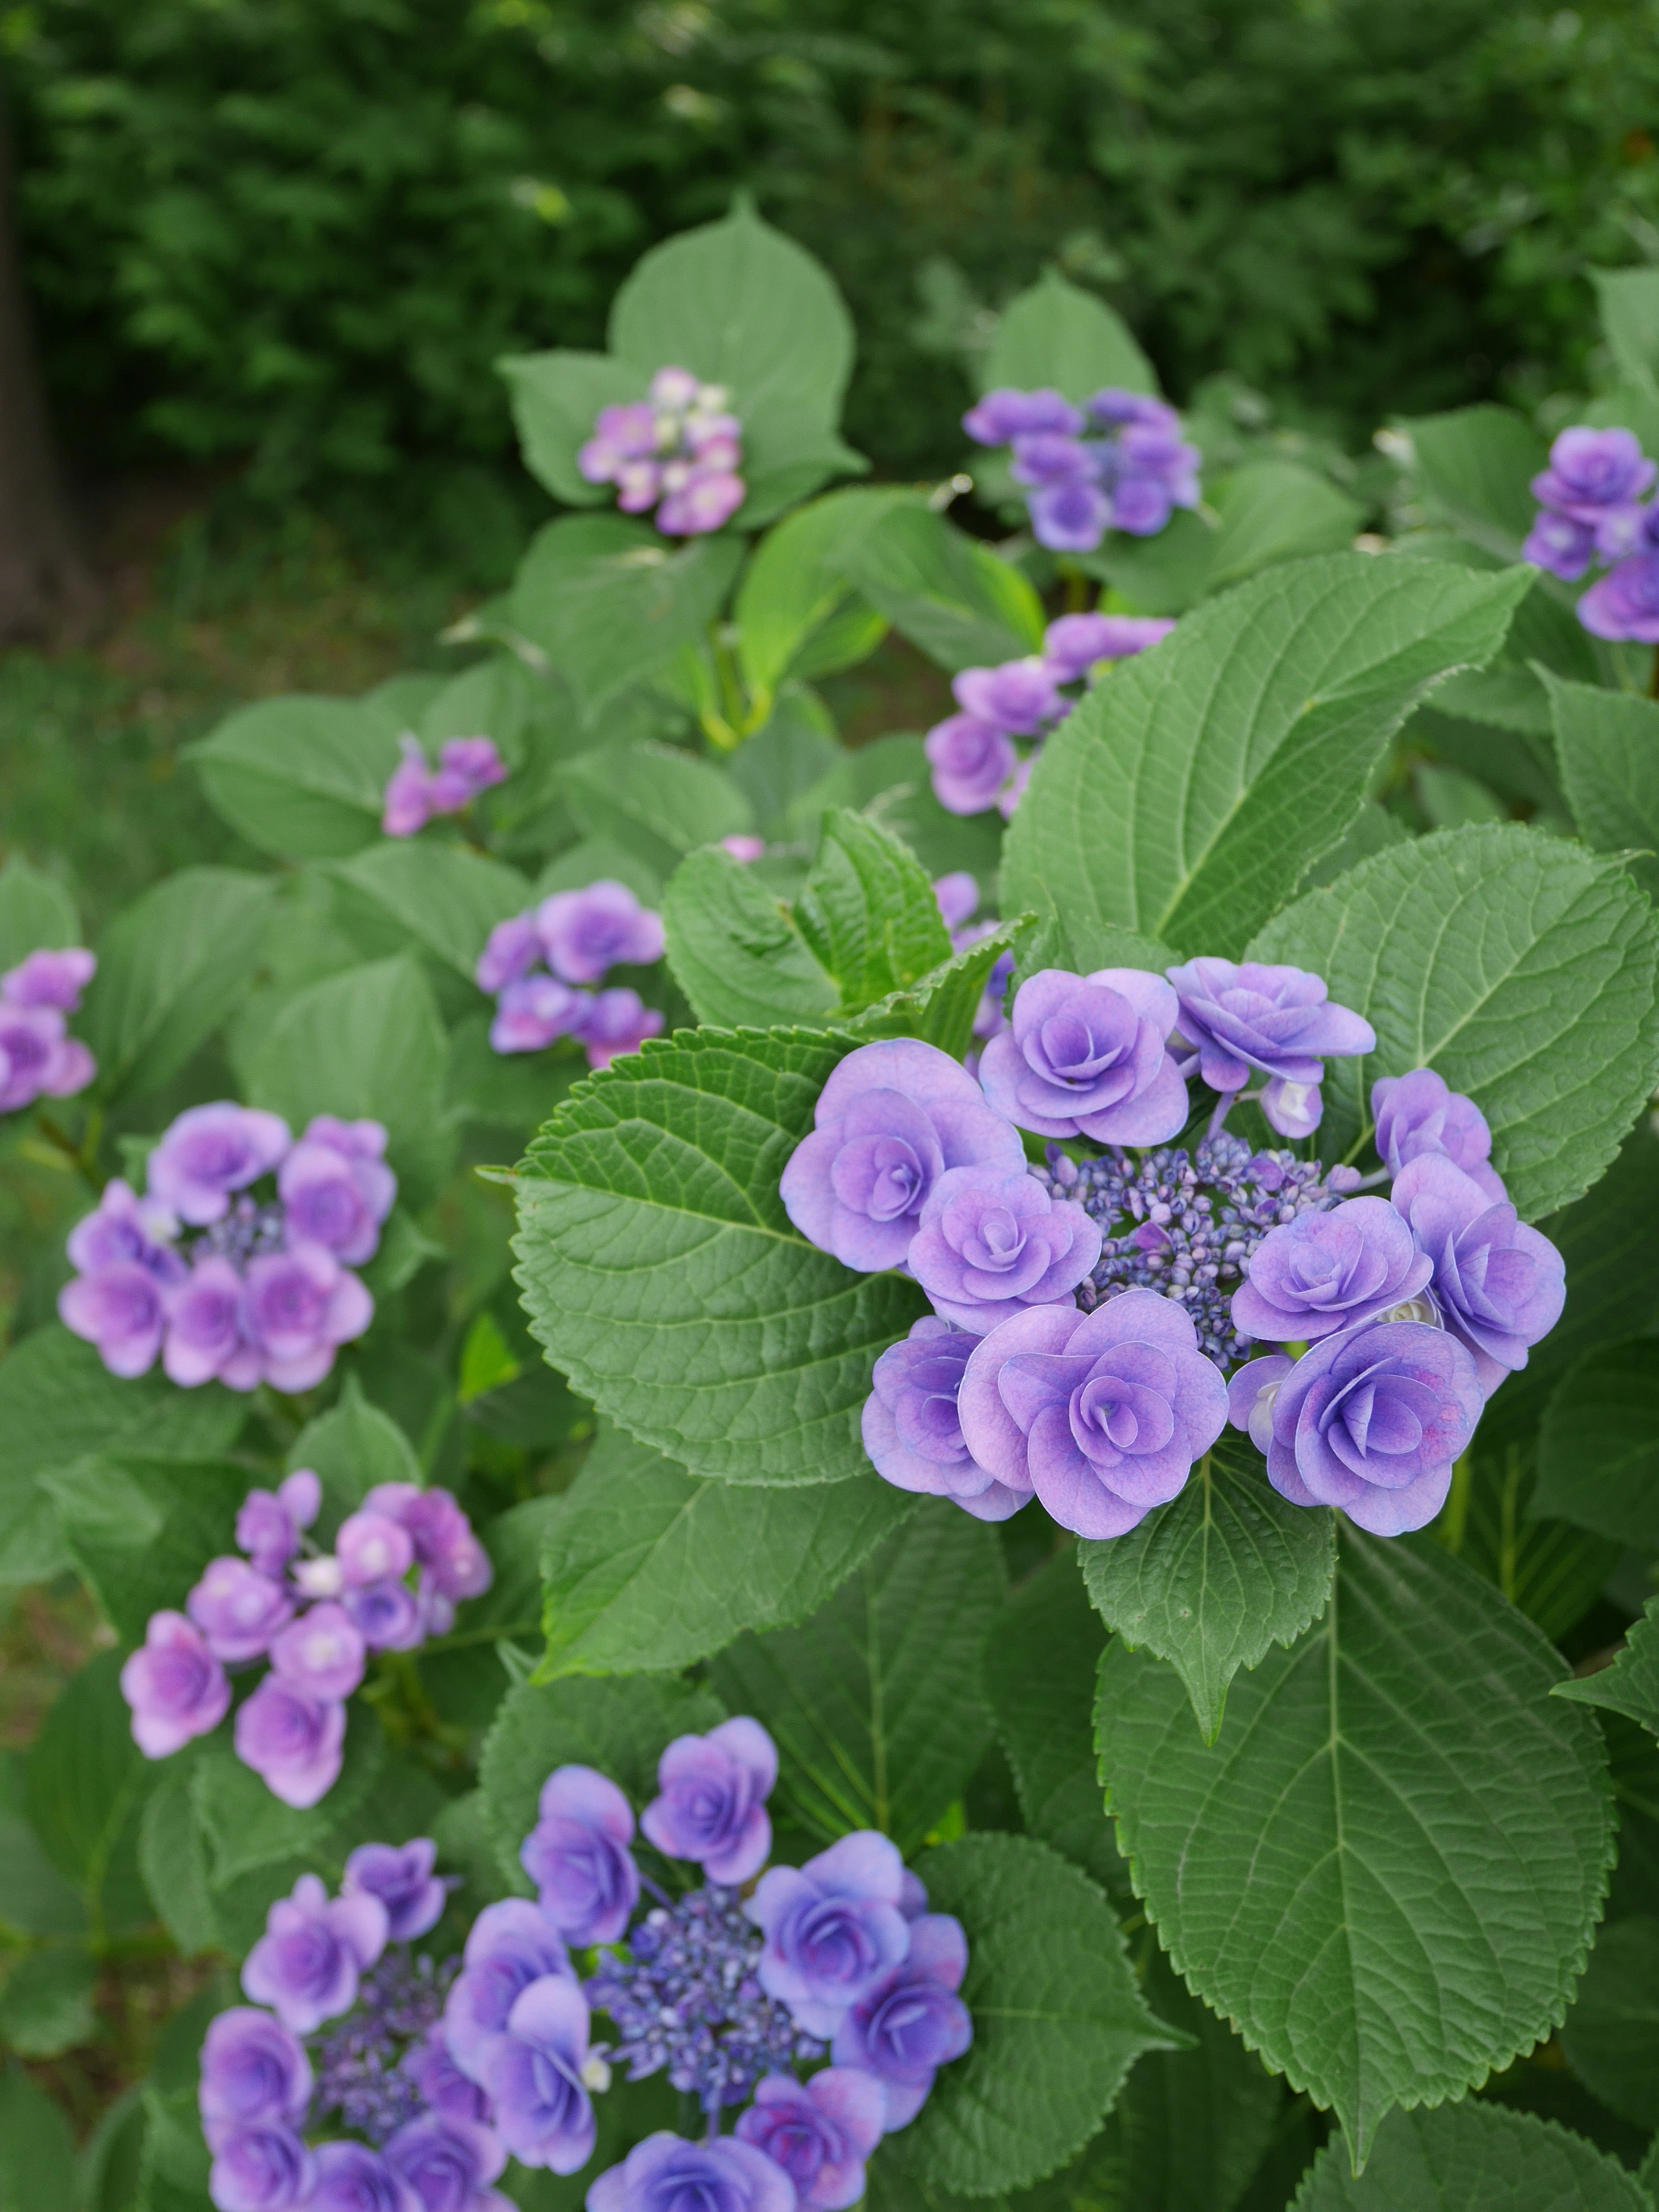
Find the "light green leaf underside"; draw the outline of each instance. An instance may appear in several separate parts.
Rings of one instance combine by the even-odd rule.
[[[1544,1639],[1489,1586],[1427,1540],[1378,1540],[1344,1531],[1334,1597],[1320,1626],[1233,1682],[1228,1726],[1214,1747],[1196,1737],[1178,1678],[1155,1659],[1113,1643],[1103,1661],[1097,1721],[1102,1778],[1149,1917],[1179,1972],[1275,2069],[1336,2113],[1355,2155],[1363,2159],[1389,2108],[1455,2097],[1529,2047],[1561,2019],[1601,1905],[1613,1839],[1604,1750],[1592,1726],[1563,1726],[1547,1693],[1563,1669]]]
[[[1474,1097],[1493,1131],[1492,1159],[1523,1219],[1534,1219],[1581,1194],[1606,1166],[1650,1092],[1659,1065],[1659,935],[1650,906],[1618,866],[1567,842],[1517,826],[1489,825],[1437,833],[1374,856],[1328,888],[1307,895],[1261,932],[1250,947],[1251,957],[1302,965],[1324,976],[1332,999],[1365,1015],[1377,1032],[1376,1052],[1328,1064],[1326,1083],[1325,1158],[1350,1145],[1370,1121],[1369,1090],[1376,1078],[1432,1066],[1453,1089]]]
[[[895,1275],[858,1276],[806,1243],[790,1224],[777,1192],[787,1158],[811,1127],[812,1105],[847,1042],[801,1032],[698,1031],[654,1042],[575,1088],[532,1146],[518,1176],[518,1275],[532,1329],[553,1361],[611,1419],[697,1474],[748,1482],[824,1482],[866,1471],[858,1424],[874,1358],[924,1310],[920,1291]]]
[[[224,820],[258,849],[285,860],[330,859],[356,852],[377,836],[386,784],[399,759],[396,730],[362,701],[295,696],[260,701],[237,709],[188,752],[210,804]]]
[[[1291,2212],[1649,2212],[1650,2201],[1635,2177],[1583,2139],[1533,2115],[1470,2101],[1432,2110],[1396,2112],[1385,2123],[1363,2175],[1352,2175],[1343,2144],[1334,2141],[1321,2154],[1293,2201]]]

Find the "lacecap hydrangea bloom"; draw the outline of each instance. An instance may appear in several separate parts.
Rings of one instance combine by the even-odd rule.
[[[618,507],[626,514],[652,513],[658,529],[670,537],[705,534],[720,529],[740,507],[747,493],[742,475],[741,423],[728,408],[728,394],[723,386],[703,383],[685,368],[669,365],[654,373],[646,400],[601,408],[591,438],[579,449],[578,469],[587,483],[616,484]]]
[[[494,1568],[450,1492],[395,1482],[375,1486],[339,1526],[331,1553],[320,1551],[307,1534],[322,1510],[321,1482],[312,1469],[290,1473],[273,1492],[256,1487],[243,1502],[235,1527],[240,1553],[212,1559],[179,1610],[164,1609],[150,1616],[144,1643],[125,1662],[120,1680],[138,1747],[150,1758],[165,1757],[219,1725],[231,1705],[230,1673],[266,1660],[270,1668],[237,1709],[233,1734],[237,1755],[286,1803],[302,1808],[316,1803],[335,1783],[343,1759],[346,1701],[361,1683],[371,1654],[413,1649],[453,1626],[455,1603],[489,1589]],[[383,1856],[361,1885],[385,1895],[403,1879]],[[393,1934],[409,1934],[408,1905],[394,1908]],[[422,1877],[432,1902],[429,1859]]]
[[[1002,1520],[1036,1498],[1060,1525],[1093,1540],[1115,1538],[1176,1497],[1229,1419],[1257,1443],[1273,1484],[1296,1504],[1334,1505],[1376,1534],[1419,1527],[1438,1510],[1486,1397],[1560,1316],[1565,1272],[1555,1248],[1517,1217],[1490,1161],[1491,1133],[1478,1108],[1427,1069],[1377,1080],[1370,1101],[1382,1167],[1373,1175],[1247,1146],[1224,1125],[1243,1096],[1283,1134],[1304,1138],[1320,1122],[1325,1060],[1374,1051],[1375,1033],[1306,970],[1197,958],[1165,972],[1042,970],[1025,979],[980,1056],[978,1087],[936,1047],[902,1039],[857,1048],[836,1066],[781,1182],[785,1206],[801,1233],[852,1267],[910,1274],[935,1309],[876,1360],[860,1431],[876,1470],[898,1488],[946,1498],[980,1518]],[[1206,1129],[1193,1149],[1170,1143],[1192,1119],[1194,1078],[1212,1095]],[[1028,1165],[1020,1133],[1050,1138],[1042,1167]],[[945,881],[940,910],[966,912],[969,890]]]
[[[81,995],[96,970],[95,955],[82,948],[39,949],[0,976],[0,1114],[22,1110],[41,1097],[64,1098],[83,1091],[94,1079],[97,1066],[88,1048],[69,1034],[66,1017],[78,1010]]]
[[[1024,490],[1032,532],[1042,544],[1058,552],[1092,552],[1113,527],[1138,537],[1154,535],[1166,526],[1174,509],[1199,504],[1199,450],[1183,441],[1176,411],[1151,395],[1104,387],[1076,406],[1049,388],[1025,392],[1002,387],[989,392],[963,417],[963,427],[978,444],[1011,448],[1011,474]]]
[[[1548,467],[1531,481],[1540,507],[1522,547],[1523,556],[1566,581],[1577,581],[1595,563],[1607,565],[1607,571],[1583,592],[1577,604],[1578,620],[1589,631],[1611,641],[1659,644],[1659,504],[1651,496],[1658,470],[1629,428],[1600,428],[1580,425],[1564,429],[1552,443]]]
[[[406,732],[398,740],[402,758],[386,787],[381,827],[386,836],[402,838],[415,836],[435,817],[459,815],[486,790],[505,781],[509,772],[493,740],[485,735],[453,738],[441,744],[438,767],[434,769],[418,738]]]
[[[581,1045],[590,1066],[599,1069],[662,1030],[665,1018],[629,986],[592,990],[613,965],[648,966],[662,957],[664,937],[660,915],[644,907],[625,884],[602,878],[580,890],[553,893],[533,909],[499,923],[492,931],[474,971],[479,988],[496,999],[496,1012],[489,1033],[492,1048],[503,1054],[539,1051],[564,1036]]]
[[[149,1154],[142,1199],[119,1177],[106,1184],[96,1208],[70,1233],[68,1251],[77,1273],[58,1295],[59,1316],[72,1331],[94,1345],[110,1371],[129,1378],[146,1372],[160,1356],[168,1378],[188,1389],[214,1379],[243,1392],[265,1382],[285,1393],[309,1389],[331,1370],[338,1346],[362,1334],[373,1316],[374,1299],[353,1268],[373,1257],[397,1192],[396,1176],[384,1158],[387,1133],[379,1122],[315,1116],[296,1142],[280,1116],[224,1101],[186,1109],[171,1125]]]

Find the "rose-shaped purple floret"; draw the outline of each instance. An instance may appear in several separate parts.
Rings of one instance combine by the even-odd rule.
[[[536,924],[550,968],[564,982],[587,985],[599,981],[610,967],[622,963],[646,966],[660,957],[664,945],[661,915],[645,908],[624,884],[611,879],[600,879],[583,889],[554,893],[537,908]]]
[[[1469,1348],[1483,1392],[1488,1396],[1507,1374],[1527,1364],[1528,1348],[1549,1332],[1561,1315],[1565,1297],[1565,1262],[1558,1249],[1538,1231],[1522,1222],[1508,1200],[1493,1201],[1470,1177],[1442,1156],[1424,1152],[1408,1163],[1393,1183],[1392,1198],[1432,1266],[1431,1290],[1445,1328]]]
[[[1594,525],[1604,509],[1635,501],[1654,483],[1656,465],[1644,455],[1638,439],[1627,428],[1573,426],[1561,431],[1552,443],[1547,469],[1531,480],[1532,493],[1543,505],[1577,520]]]
[[[630,1850],[635,1826],[633,1812],[620,1788],[597,1770],[578,1764],[557,1767],[541,1788],[538,1821],[520,1846],[520,1863],[537,1886],[543,1917],[567,1940],[579,1945],[614,1942],[621,1937],[639,1893],[639,1877]]]
[[[1041,544],[1054,551],[1093,551],[1115,518],[1114,501],[1097,483],[1075,480],[1044,485],[1030,495],[1029,511],[1033,534]]]
[[[148,1158],[147,1179],[149,1194],[171,1208],[185,1222],[199,1226],[222,1218],[229,1207],[229,1196],[276,1167],[291,1142],[288,1126],[279,1116],[227,1101],[189,1109],[176,1118]]]
[[[1054,389],[1043,386],[1029,392],[1001,386],[987,392],[962,418],[962,428],[976,442],[993,447],[1010,443],[1016,436],[1048,432],[1074,435],[1084,428],[1085,414]]]
[[[445,2039],[444,2023],[441,2021],[429,2027],[423,2039],[405,2050],[399,2068],[412,2082],[428,2107],[447,2118],[467,2121],[484,2121],[488,2117],[489,2103],[484,2093],[456,2066]]]
[[[337,1346],[363,1334],[374,1316],[374,1300],[362,1281],[320,1244],[298,1243],[283,1252],[258,1256],[250,1262],[245,1277],[246,1323],[250,1337],[260,1347],[265,1379],[279,1390],[291,1393],[311,1388],[330,1370]]]
[[[768,1869],[743,1909],[766,1936],[757,1973],[766,1993],[787,2005],[797,2024],[810,2036],[831,2036],[848,2007],[865,1996],[880,1978],[905,1957],[909,1947],[909,1927],[899,1908],[904,1892],[902,1860],[889,1838],[866,1830],[848,1835],[798,1869],[781,1866]]]
[[[1390,1536],[1425,1526],[1438,1512],[1449,1490],[1453,1464],[1469,1442],[1484,1403],[1473,1357],[1449,1332],[1416,1322],[1378,1322],[1326,1338],[1310,1348],[1278,1385],[1272,1401],[1268,1474],[1274,1486],[1294,1504],[1336,1506],[1370,1533]]]
[[[475,978],[479,988],[493,995],[529,972],[542,958],[542,947],[533,914],[523,913],[503,921],[494,927],[476,966]]]
[[[755,1719],[742,1716],[725,1721],[704,1736],[687,1735],[675,1739],[660,1755],[658,1771],[659,1795],[641,1814],[641,1827],[650,1842],[668,1856],[701,1862],[708,1881],[738,1887],[758,1873],[770,1854],[771,1826],[764,1804],[777,1778],[777,1753],[769,1735]]]
[[[95,1346],[106,1370],[128,1380],[149,1371],[161,1349],[166,1326],[165,1291],[155,1273],[138,1261],[114,1261],[73,1279],[58,1293],[58,1311],[66,1328]]]
[[[364,1500],[365,1509],[397,1522],[410,1534],[416,1559],[441,1595],[453,1601],[477,1596],[490,1588],[494,1571],[489,1557],[452,1493],[438,1485],[423,1490],[412,1485],[393,1483],[374,1486]]]
[[[0,1000],[0,1112],[15,1111],[40,1096],[69,1097],[85,1088],[96,1073],[95,1064],[87,1047],[67,1035],[64,1015],[52,1006],[20,1006]]]
[[[565,1946],[543,1911],[526,1899],[509,1899],[485,1907],[474,1923],[463,1953],[463,1968],[447,1996],[443,2021],[445,2042],[456,2066],[471,2080],[481,2082],[483,2060],[495,2039],[505,2033],[512,2007],[521,1991],[545,1975],[573,1976]]]
[[[981,1339],[932,1314],[914,1322],[907,1339],[888,1348],[874,1363],[872,1391],[863,1409],[860,1431],[866,1450],[882,1477],[900,1489],[946,1497],[980,1519],[1002,1521],[1030,1502],[1030,1492],[1010,1490],[973,1458],[963,1440],[957,1401],[967,1362]]]
[[[215,1378],[240,1391],[254,1389],[261,1379],[263,1364],[259,1348],[249,1339],[243,1279],[228,1259],[211,1254],[196,1260],[185,1281],[167,1289],[165,1298],[166,1324],[162,1365],[170,1380],[185,1388],[196,1388]]]
[[[105,1186],[95,1210],[81,1219],[69,1235],[66,1249],[70,1261],[79,1270],[88,1273],[118,1262],[135,1263],[151,1273],[164,1285],[184,1280],[188,1266],[170,1241],[178,1234],[179,1222],[170,1209],[154,1198],[139,1199],[123,1179],[117,1177]]]
[[[1414,1299],[1428,1281],[1433,1265],[1417,1248],[1407,1222],[1390,1203],[1376,1197],[1358,1197],[1328,1211],[1310,1211],[1272,1229],[1244,1264],[1247,1279],[1233,1295],[1230,1307],[1234,1326],[1243,1335],[1268,1340],[1312,1341]]]
[[[227,1555],[211,1560],[186,1598],[186,1610],[217,1658],[234,1664],[264,1656],[271,1640],[293,1616],[293,1596],[283,1583],[261,1572],[240,1558]]]
[[[230,1687],[222,1667],[194,1624],[177,1611],[161,1610],[149,1616],[144,1643],[125,1661],[120,1674],[121,1690],[131,1710],[133,1738],[149,1759],[167,1757],[192,1738],[215,1729],[229,1708]]]
[[[814,1132],[798,1146],[783,1171],[780,1192],[790,1218],[803,1235],[851,1267],[870,1271],[898,1267],[907,1255],[925,1204],[942,1175],[957,1168],[983,1166],[1011,1174],[1024,1167],[1024,1152],[1016,1131],[990,1108],[963,1066],[935,1047],[915,1039],[892,1039],[866,1045],[848,1054],[832,1072],[816,1105]]]
[[[316,1520],[321,1504],[320,1480],[314,1470],[301,1468],[283,1479],[274,1494],[259,1487],[249,1492],[238,1515],[235,1534],[237,1543],[260,1572],[278,1577],[300,1547],[300,1532]]]
[[[1100,1225],[1073,1201],[1056,1200],[1024,1168],[1009,1171],[969,1167],[947,1170],[927,1199],[908,1256],[912,1273],[945,1318],[981,1336],[1021,1310],[1070,1297],[1099,1259],[1103,1236]]]
[[[1018,434],[1011,442],[1010,473],[1015,482],[1029,489],[1097,481],[1103,471],[1100,448],[1063,433],[1042,431]]]
[[[372,1510],[359,1510],[343,1521],[336,1540],[335,1552],[347,1587],[359,1587],[402,1577],[414,1562],[415,1552],[411,1535],[398,1521]]]
[[[279,2124],[264,2124],[225,2134],[216,2145],[208,2181],[209,2196],[219,2212],[289,2212],[289,2208],[312,2207],[316,2169],[313,2154],[293,2129]]]
[[[1015,995],[1008,1029],[988,1042],[980,1062],[980,1079],[990,1104],[1017,1126],[1054,1139],[1086,1135],[1103,1144],[1161,1144],[1177,1133],[1188,1115],[1188,1091],[1165,1042],[1180,1012],[1176,992],[1162,977],[1130,969],[1104,969],[1084,976],[1050,968],[1027,977]]]
[[[1006,1322],[984,1340],[969,1361],[959,1401],[963,1435],[975,1458],[1012,1489],[1033,1490],[1054,1520],[1080,1534],[1095,1539],[1119,1536],[1181,1491],[1193,1462],[1208,1450],[1227,1420],[1227,1390],[1218,1369],[1198,1351],[1194,1322],[1181,1306],[1150,1291],[1135,1287],[1111,1299],[1085,1318],[1061,1307],[1036,1308]]]
[[[737,2136],[716,2137],[695,2143],[661,2130],[636,2145],[622,2164],[602,2173],[591,2186],[586,2200],[586,2212],[798,2212],[795,2186],[783,2170],[755,2145]]]
[[[270,2007],[287,2027],[301,2036],[348,2009],[356,2000],[359,1977],[378,1960],[387,1940],[387,1915],[379,1899],[362,1893],[330,1899],[319,1876],[308,1873],[298,1878],[289,1897],[276,1900],[268,1910],[265,1933],[251,1950],[242,1969],[242,1985],[249,1998]]]
[[[443,742],[440,748],[440,765],[431,781],[430,797],[434,813],[459,813],[483,792],[507,780],[509,771],[494,741],[485,735],[456,737]]]
[[[1375,1050],[1376,1039],[1370,1024],[1350,1010],[1328,1001],[1324,979],[1296,968],[1206,957],[1165,970],[1180,999],[1179,1034],[1197,1051],[1203,1080],[1217,1091],[1230,1092],[1244,1087],[1253,1070],[1269,1078],[1261,1103],[1267,1121],[1279,1133],[1297,1137],[1309,1133],[1321,1118],[1320,1085],[1324,1057],[1356,1055]]]
[[[337,1698],[320,1698],[274,1672],[266,1675],[236,1713],[233,1736],[238,1757],[264,1780],[270,1791],[289,1805],[303,1810],[318,1802],[337,1780],[342,1762],[345,1722],[345,1705]]]
[[[978,813],[991,807],[1017,768],[1017,754],[1006,732],[970,714],[958,713],[942,720],[929,729],[924,744],[934,794],[946,811],[963,817]]]
[[[1589,525],[1545,507],[1539,512],[1521,548],[1522,557],[1566,581],[1575,581],[1587,570],[1596,547],[1596,530]]]
[[[313,1606],[272,1639],[269,1653],[274,1670],[286,1680],[319,1700],[337,1700],[349,1697],[362,1680],[366,1650],[363,1637],[343,1607],[330,1601]]]
[[[546,973],[538,972],[510,981],[501,990],[489,1032],[491,1049],[501,1054],[542,1050],[560,1037],[580,1033],[592,1003],[592,994],[574,989]]]
[[[414,2191],[425,2212],[513,2212],[512,2202],[489,2186],[506,2165],[507,2149],[490,2129],[471,2119],[429,2111],[398,2129],[384,2145],[386,2161]]]
[[[1043,657],[1062,682],[1080,680],[1096,664],[1129,657],[1151,648],[1173,631],[1176,623],[1170,619],[1085,613],[1063,616],[1048,624],[1044,635]]]
[[[347,1858],[342,1881],[342,1893],[366,1893],[379,1898],[386,1910],[390,1940],[410,1941],[429,1931],[441,1916],[447,1896],[447,1884],[433,1872],[437,1848],[429,1838],[416,1838],[402,1846],[373,1843],[356,1847]]]
[[[884,2099],[884,2130],[890,2132],[908,2124],[926,2100],[937,2069],[963,2054],[972,2042],[972,2020],[958,1995],[969,1955],[962,1923],[951,1916],[924,1914],[911,1921],[911,1948],[905,1960],[883,1978],[846,2015],[833,2038],[832,2056],[835,2066],[864,2069],[881,2082]]]
[[[503,2144],[523,2165],[569,2174],[585,2164],[593,2150],[596,2123],[582,2075],[588,2060],[588,2006],[576,1982],[568,1974],[539,1977],[514,1998],[503,2033],[489,2045],[482,2062],[483,2083],[491,2100],[493,2124]]]
[[[0,977],[0,1000],[19,1007],[46,1006],[64,1012],[76,1012],[82,992],[96,970],[96,957],[86,948],[38,948]]]
[[[276,1186],[285,1210],[285,1232],[291,1242],[316,1242],[348,1265],[359,1265],[374,1256],[380,1230],[395,1200],[398,1179],[383,1158],[388,1134],[381,1123],[367,1120],[347,1123],[331,1116],[315,1117],[279,1167]]]
[[[781,2167],[794,2185],[799,2212],[841,2212],[857,2203],[865,2192],[864,2162],[882,2136],[885,2102],[882,2083],[872,2074],[857,2069],[831,2065],[803,2083],[784,2074],[765,2076],[757,2087],[753,2103],[737,2121],[737,2138],[757,2146]]]
[[[315,2153],[316,2183],[306,2212],[423,2212],[420,2199],[380,2153],[358,2142],[341,2141],[323,2143]]]
[[[198,2100],[204,2133],[210,2147],[234,2132],[267,2124],[297,2127],[302,2124],[312,2092],[313,2069],[294,2031],[264,2009],[234,2006],[216,2014],[209,2025],[201,2055]]]
[[[596,992],[586,1010],[580,1030],[580,1038],[590,1068],[605,1068],[618,1056],[637,1051],[643,1042],[661,1033],[665,1018],[660,1010],[647,1006],[637,992],[629,987],[615,987]]]
[[[420,1601],[402,1580],[388,1579],[363,1585],[343,1587],[340,1595],[346,1612],[370,1650],[404,1650],[415,1649],[425,1639],[425,1624]]]
[[[1638,553],[1622,561],[1587,590],[1577,603],[1579,622],[1593,634],[1613,641],[1659,643],[1659,551]]]
[[[1442,1154],[1475,1182],[1492,1201],[1501,1201],[1507,1196],[1501,1179],[1489,1164],[1492,1136],[1485,1118],[1471,1099],[1449,1091],[1443,1079],[1431,1069],[1420,1068],[1398,1078],[1382,1078],[1371,1085],[1370,1102],[1378,1154],[1392,1175],[1397,1176],[1408,1162],[1425,1153]]]
[[[994,666],[965,668],[952,678],[951,689],[961,709],[981,723],[1012,735],[1030,734],[1068,713],[1071,702],[1058,689],[1054,672],[1042,657],[1033,656]]]

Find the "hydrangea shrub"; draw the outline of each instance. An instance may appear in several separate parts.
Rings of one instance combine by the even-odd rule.
[[[7,1145],[56,1192],[44,1261],[0,1371],[0,1577],[78,1577],[109,1632],[8,1772],[0,2036],[31,2060],[86,2041],[94,1990],[158,1953],[193,1962],[141,2093],[86,2154],[104,2212],[835,2212],[982,2203],[1042,2212],[1468,2202],[1637,2209],[1659,2057],[1649,2014],[1656,1826],[1659,1079],[1659,708],[1644,597],[1659,424],[1633,303],[1609,318],[1626,386],[1554,435],[1493,408],[1397,426],[1387,533],[1305,468],[1227,451],[1167,403],[1116,319],[1053,276],[1004,316],[963,436],[991,542],[951,513],[961,489],[867,485],[837,428],[853,334],[824,273],[744,209],[647,256],[616,302],[608,349],[506,363],[529,467],[561,503],[506,592],[452,632],[453,672],[241,708],[194,750],[208,799],[269,867],[186,867],[151,889],[92,944],[46,855],[0,871],[0,1106]],[[937,668],[940,720],[848,749],[822,687],[896,630]],[[0,2083],[31,2203],[70,2202],[62,2132],[33,2080]]]

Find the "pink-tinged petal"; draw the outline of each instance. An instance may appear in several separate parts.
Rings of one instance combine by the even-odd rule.
[[[338,1939],[352,1951],[360,1967],[366,1970],[380,1958],[388,1938],[389,1919],[386,1906],[380,1898],[368,1892],[349,1892],[337,1899],[329,1908],[329,1925]]]
[[[726,1850],[709,1855],[702,1863],[706,1879],[723,1886],[739,1887],[760,1871],[771,1854],[772,1832],[769,1817],[763,1806],[752,1807],[741,1831]]]
[[[970,1495],[951,1494],[951,1502],[974,1517],[988,1522],[999,1522],[1007,1519],[1032,1502],[1032,1493],[1028,1491],[1016,1491],[998,1481],[993,1481],[982,1491]]]
[[[927,1913],[911,1922],[911,1944],[906,1964],[952,1990],[958,1990],[965,1975],[969,1954],[966,1936],[960,1921],[951,1915]]]
[[[924,2081],[915,2084],[905,2084],[891,2081],[884,2082],[885,2112],[884,2127],[885,2134],[896,2132],[908,2125],[916,2117],[930,2094],[934,2076],[931,2072]]]
[[[631,1842],[635,1831],[635,1817],[625,1796],[617,1784],[595,1769],[579,1764],[557,1767],[543,1785],[538,1800],[538,1815],[544,1820],[562,1816],[602,1830],[623,1844]]]
[[[823,1892],[881,1901],[896,1907],[903,1891],[904,1862],[890,1838],[874,1831],[859,1831],[847,1836],[805,1863],[800,1871]]]
[[[508,2033],[560,2057],[574,2069],[579,2069],[586,2049],[590,2021],[589,2008],[579,1985],[569,1975],[545,1974],[527,1984],[516,1996],[507,2018]]]
[[[860,2069],[832,2065],[812,2076],[807,2086],[811,2100],[842,2131],[857,2157],[867,2157],[882,2135],[885,2102],[879,2080]]]

